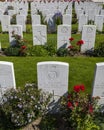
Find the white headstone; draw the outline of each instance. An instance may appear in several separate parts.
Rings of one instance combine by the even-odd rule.
[[[66,93],[67,93],[68,89],[68,77],[69,69],[69,65],[68,63],[60,62],[52,61],[48,61],[50,62],[39,62],[37,65],[38,82],[38,84],[39,89],[41,89],[52,94],[53,94],[55,101],[56,101],[61,98],[59,97],[62,96]]]
[[[16,87],[15,79],[14,70],[13,63],[11,62],[0,61],[0,98],[1,98],[3,94],[4,94],[6,90],[13,88],[15,89]]]
[[[17,15],[16,18],[16,22],[18,25],[22,25],[22,29],[25,33],[26,31],[26,22],[25,24],[26,20],[25,22],[25,16],[23,15]]]
[[[88,22],[88,16],[86,15],[81,15],[79,16],[78,25],[78,31],[81,32],[83,27],[84,24],[85,26]]]
[[[32,26],[33,32],[33,45],[45,45],[45,44],[47,41],[47,30],[46,25],[34,25]]]
[[[3,32],[8,32],[8,27],[10,24],[10,16],[8,15],[2,15],[1,18],[2,31]]]
[[[72,21],[72,16],[67,14],[65,15],[63,15],[63,24],[71,25]]]
[[[85,25],[83,26],[82,35],[82,39],[84,42],[84,43],[81,47],[81,52],[84,52],[93,48],[94,48],[95,42],[96,30],[96,26],[94,25]]]
[[[58,25],[58,29],[57,40],[57,49],[65,47],[68,47],[70,45],[69,40],[69,39],[71,36],[71,25],[67,25],[63,24],[65,25]]]
[[[96,15],[95,18],[95,23],[97,30],[102,32],[103,28],[103,26],[104,16],[100,15]]]
[[[41,23],[40,16],[41,15],[32,15],[32,26],[38,24],[40,24]]]
[[[23,37],[22,28],[22,26],[20,25],[10,25],[9,28],[9,41],[11,42],[14,38],[13,39],[13,34],[16,34],[22,37]]]
[[[100,63],[96,63],[95,75],[94,76],[93,90],[92,96],[95,97],[97,96],[100,97],[100,101],[99,102],[100,104],[104,104],[104,62]]]

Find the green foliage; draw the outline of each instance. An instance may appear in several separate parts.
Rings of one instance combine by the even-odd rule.
[[[47,50],[49,56],[55,56],[56,54],[56,49],[55,44],[50,43],[50,44],[45,43],[47,44],[43,47]]]
[[[100,44],[95,50],[94,48],[94,54],[92,55],[99,57],[104,57],[104,42],[103,42],[101,43]]]
[[[19,53],[20,49],[16,47],[14,48],[10,46],[9,48],[8,46],[8,48],[4,50],[4,54],[6,54],[8,56],[19,56]]]
[[[62,57],[65,56],[63,57],[68,56],[68,49],[66,48],[59,48],[56,53],[58,57],[59,56]]]
[[[27,53],[28,56],[44,56],[42,57],[47,56],[48,56],[48,52],[47,51],[44,47],[45,46],[40,45],[36,45],[32,47],[30,47],[28,48]]]
[[[11,19],[11,24],[16,24],[16,15],[13,15]]]
[[[25,88],[23,89],[18,89],[16,90],[12,89],[6,92],[3,96],[0,106],[0,111],[2,118],[3,116],[2,120],[6,123],[3,125],[7,125],[4,127],[8,128],[8,127],[12,129],[16,127],[19,127],[24,126],[31,122],[39,117],[40,117],[47,113],[48,105],[50,101],[51,96],[48,92],[47,94],[44,92],[40,90],[38,90],[37,86],[34,84],[26,84]]]

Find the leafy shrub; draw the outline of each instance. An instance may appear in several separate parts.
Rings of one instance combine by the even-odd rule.
[[[68,49],[66,48],[59,48],[56,53],[58,57],[59,56],[61,57],[64,56],[68,56]]]
[[[104,43],[100,43],[98,47],[94,49],[94,48],[91,49],[86,51],[85,54],[88,56],[103,57],[104,57]]]
[[[0,115],[4,118],[1,119],[6,121],[4,122],[7,122],[6,128],[8,128],[8,126],[12,128],[24,126],[31,122],[39,117],[40,117],[47,113],[48,105],[50,101],[51,95],[40,90],[38,90],[35,84],[27,84],[24,89],[18,89],[16,90],[12,89],[8,91],[3,95],[2,102],[0,105],[0,113],[3,113]],[[9,124],[11,125],[8,125]]]
[[[10,46],[11,47],[9,47],[3,51],[5,52],[4,53],[8,56],[19,56],[19,53],[20,49],[16,47],[14,48]]]
[[[44,48],[47,50],[49,56],[54,56],[56,53],[56,49],[55,44],[49,43],[51,44],[45,44]]]
[[[6,49],[5,49],[4,53],[8,56],[26,56],[26,49],[27,49],[26,45],[26,41],[23,39],[22,39],[20,35],[14,34],[14,31],[12,36],[14,39],[10,42],[10,46]]]
[[[42,57],[47,56],[48,56],[48,52],[47,51],[44,47],[45,46],[40,45],[36,45],[32,47],[30,47],[28,48],[27,53],[28,56],[44,56]]]
[[[92,55],[99,57],[104,57],[104,43],[99,43],[101,44],[97,47],[99,48],[94,49],[94,54]]]
[[[63,118],[65,122],[66,122],[68,127],[73,129],[74,128],[76,130],[100,130],[100,127],[96,124],[94,120],[96,115],[96,112],[98,107],[97,102],[98,104],[98,99],[96,96],[95,98],[90,96],[90,95],[82,93],[86,90],[85,89],[84,85],[77,85],[73,88],[72,92],[68,93],[68,94],[67,98],[66,96],[62,97],[62,105],[61,110],[62,108]]]

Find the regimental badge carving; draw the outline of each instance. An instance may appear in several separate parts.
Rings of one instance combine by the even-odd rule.
[[[48,71],[47,77],[48,75],[48,79],[52,81],[56,79],[57,77],[57,72],[55,71],[50,71],[49,73]]]
[[[61,32],[63,33],[67,33],[68,32],[68,28],[66,27],[62,27]]]
[[[93,28],[92,27],[88,27],[87,29],[87,33],[92,33],[93,32]]]

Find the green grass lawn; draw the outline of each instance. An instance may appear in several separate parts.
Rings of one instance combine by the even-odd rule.
[[[79,84],[84,84],[86,87],[86,91],[89,93],[91,93],[93,80],[94,76],[95,64],[99,62],[104,62],[104,58],[100,58],[86,57],[0,57],[0,61],[9,61],[14,63],[15,75],[17,87],[24,87],[25,83],[27,82],[31,83],[32,82],[37,82],[37,63],[43,61],[58,61],[65,62],[69,63],[69,82],[68,86],[70,91],[74,85]]]

